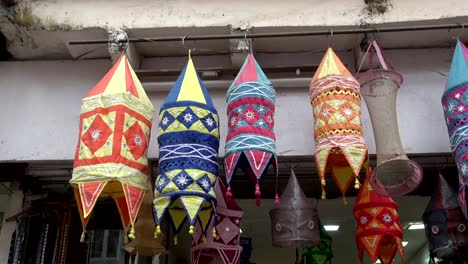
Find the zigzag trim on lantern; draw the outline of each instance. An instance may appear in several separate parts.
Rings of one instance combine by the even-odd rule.
[[[250,150],[260,150],[272,153],[274,156],[276,152],[276,145],[275,140],[269,137],[261,136],[257,134],[240,134],[226,143],[226,155],[237,152],[245,151]]]
[[[117,180],[123,183],[145,190],[147,190],[147,185],[146,183],[147,175],[138,170],[121,164],[113,163],[104,163],[106,164],[88,165],[81,167],[75,167],[73,171],[73,179],[69,181],[72,184],[79,184],[83,182],[100,181],[105,182]],[[125,175],[131,175],[127,177],[118,176],[124,172],[122,171],[126,171]]]
[[[353,91],[347,90],[329,90],[331,91],[327,91],[320,94],[315,97],[312,98],[312,102],[315,102],[324,97],[331,95],[348,95],[353,97],[357,100],[359,100],[361,99],[360,95]]]
[[[311,93],[311,97],[316,97],[320,93],[324,93],[328,90],[333,89],[340,87],[339,91],[340,90],[344,90],[349,89],[356,92],[356,93],[360,93],[359,87],[359,83],[355,79],[351,77],[335,76],[327,76],[329,77],[319,79],[310,85]]]
[[[325,136],[335,135],[340,134],[349,134],[362,135],[362,132],[358,130],[348,129],[337,129],[329,131],[328,131],[321,134],[316,138],[321,138]]]
[[[97,108],[108,108],[112,106],[119,105],[123,105],[139,113],[149,120],[152,120],[154,111],[145,104],[139,99],[130,94],[106,94],[97,96],[84,98],[82,101],[81,113],[84,113],[95,110]]]
[[[241,98],[252,97],[257,97],[268,100],[273,104],[275,104],[276,97],[276,93],[271,84],[266,84],[258,82],[245,82],[233,87],[228,90],[226,100],[228,104]]]

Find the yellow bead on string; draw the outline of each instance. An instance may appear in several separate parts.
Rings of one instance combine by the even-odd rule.
[[[321,180],[321,184],[322,186],[326,186],[326,182],[324,177],[322,177]]]
[[[193,235],[194,233],[194,226],[192,225],[190,225],[189,232],[190,235]]]
[[[206,236],[204,235],[203,234],[202,239],[203,243],[206,244],[208,242]]]
[[[132,225],[129,232],[128,237],[132,240],[136,239],[135,238],[135,230],[133,225]]]
[[[348,205],[348,202],[345,196],[343,194],[343,203],[344,205]]]
[[[360,183],[357,177],[355,179],[355,183],[354,187],[355,189],[359,189],[360,187]]]
[[[212,237],[215,238],[217,237],[216,229],[217,228],[213,227],[212,232]]]
[[[178,243],[178,239],[176,234],[174,237],[174,245],[177,245]]]
[[[323,188],[322,192],[321,199],[324,199],[322,200],[326,199],[326,192]]]

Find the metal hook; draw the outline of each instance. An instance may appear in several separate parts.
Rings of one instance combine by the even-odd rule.
[[[459,35],[456,36],[457,40],[458,39],[463,35],[465,28],[464,24],[460,23],[457,23],[457,25],[459,25],[462,29]]]
[[[248,52],[252,53],[252,45],[251,40],[250,42],[247,38],[247,35],[249,31],[250,30],[245,30],[244,35],[244,40],[248,48]]]
[[[185,48],[185,40],[186,36],[182,36],[181,38],[182,44]]]

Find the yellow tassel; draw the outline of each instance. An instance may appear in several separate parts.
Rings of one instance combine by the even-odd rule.
[[[326,192],[327,191],[323,190],[322,191],[321,199],[326,199]]]
[[[131,240],[134,240],[135,238],[135,233],[134,226],[132,225],[129,233],[128,236]]]
[[[204,235],[203,234],[202,239],[203,243],[206,244],[208,242],[206,236]]]
[[[344,205],[348,205],[348,202],[345,196],[343,196],[343,203]]]
[[[190,235],[193,235],[194,233],[194,226],[192,225],[190,225],[189,232]]]
[[[355,183],[354,187],[355,189],[359,189],[360,187],[360,183],[357,177],[355,179]]]
[[[177,234],[174,238],[174,245],[177,245],[178,243],[178,241]]]
[[[321,184],[322,186],[326,186],[326,182],[324,178],[321,179]]]
[[[85,235],[86,231],[84,229],[81,235],[80,242],[83,243],[85,242]]]
[[[212,237],[215,238],[217,237],[217,235],[215,227],[213,227],[212,232]]]

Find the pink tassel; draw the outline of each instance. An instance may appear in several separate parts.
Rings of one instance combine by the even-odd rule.
[[[260,189],[258,181],[257,182],[255,188],[255,194],[258,198],[261,194]]]
[[[231,190],[230,185],[228,185],[227,192],[226,191],[226,196],[229,201],[232,199],[232,194]]]
[[[259,184],[257,179],[257,183],[255,187],[256,203],[257,206],[260,206],[261,204],[261,197],[260,199],[261,194]]]
[[[274,202],[275,206],[278,206],[280,202],[280,199],[277,193],[275,196]]]

